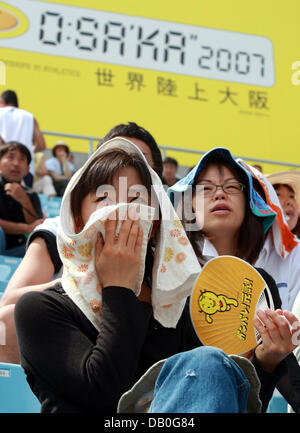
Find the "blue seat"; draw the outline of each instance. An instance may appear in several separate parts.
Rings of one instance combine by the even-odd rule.
[[[48,197],[47,195],[40,193],[39,192],[38,197],[39,197],[42,209],[42,211],[46,213],[47,214]]]
[[[4,291],[10,279],[19,265],[22,260],[22,258],[0,255],[0,291]]]
[[[287,413],[288,403],[280,393],[275,391],[270,401],[268,406],[267,413]]]
[[[0,413],[40,413],[41,405],[39,401],[31,390],[27,382],[25,373],[22,367],[18,364],[0,363]]]
[[[46,213],[48,217],[55,217],[59,215],[60,211],[61,204],[62,200],[62,197],[53,197],[48,199],[47,208],[47,209]]]

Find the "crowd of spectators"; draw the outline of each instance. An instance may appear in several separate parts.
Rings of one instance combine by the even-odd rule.
[[[17,95],[13,90],[5,90],[0,97],[0,254],[10,255],[18,257],[23,257],[25,253],[25,246],[27,237],[37,225],[45,219],[45,215],[42,211],[39,194],[43,194],[49,198],[57,196],[62,197],[65,189],[75,170],[74,164],[70,161],[72,157],[67,143],[59,141],[53,146],[51,158],[46,158],[45,154],[46,146],[45,140],[35,117],[30,112],[20,108]]]
[[[251,167],[234,159],[228,149],[219,148],[208,151],[182,179],[178,177],[178,160],[167,156],[163,161],[156,142],[150,133],[135,123],[116,125],[102,140],[83,168],[76,173],[68,143],[61,141],[55,142],[50,159],[45,157],[46,143],[33,114],[19,108],[17,94],[10,89],[0,96],[0,254],[23,258],[0,300],[0,321],[6,324],[7,344],[0,348],[0,362],[20,363],[24,368],[32,389],[42,404],[42,412],[95,412],[116,411],[119,399],[150,368],[164,358],[160,384],[150,402],[150,411],[183,412],[183,396],[189,402],[186,410],[244,412],[249,408],[247,370],[260,382],[254,404],[258,411],[265,411],[276,386],[283,394],[295,412],[300,412],[300,384],[299,352],[292,340],[292,328],[299,318],[300,232],[300,174],[296,171],[264,175],[261,166]],[[171,265],[172,254],[162,254],[161,246],[167,243],[187,248],[177,254],[173,275],[163,281],[177,292],[188,284],[192,269],[199,269],[217,255],[231,255],[241,258],[257,268],[269,286],[277,311],[261,310],[254,324],[262,339],[247,358],[247,368],[238,368],[239,363],[214,348],[203,348],[195,336],[189,316],[189,297],[180,298],[181,307],[172,313],[178,298],[157,310],[153,300],[159,287],[158,281]],[[192,187],[194,205],[196,186],[202,184],[204,223],[202,228],[191,233],[188,228],[190,222],[184,214],[175,229],[160,221],[153,223],[147,234],[141,231],[138,220],[128,216],[116,235],[117,225],[115,221],[105,224],[105,236],[95,229],[96,224],[85,230],[93,212],[102,212],[108,196],[96,196],[98,184],[116,186],[118,176],[126,176],[127,182],[150,189],[153,184],[163,185],[170,195],[156,196],[161,218],[166,205],[173,209],[172,194]],[[51,198],[64,195],[68,184],[68,198],[59,218],[46,218],[42,210],[39,193]],[[188,366],[195,370],[207,388],[196,401],[191,396],[198,392],[198,386],[182,384],[182,371]],[[222,386],[214,387],[214,373],[217,369],[222,375]],[[141,292],[136,296],[134,288],[142,268]],[[193,207],[195,224],[202,218]],[[172,401],[165,398],[174,390],[177,397]],[[132,198],[128,192],[127,206],[141,196]],[[157,271],[157,263],[162,257],[164,262]],[[115,205],[117,210],[120,198],[118,192]],[[173,380],[169,380],[168,370],[172,372]],[[226,398],[230,383],[230,399]],[[120,147],[114,147],[114,138]]]

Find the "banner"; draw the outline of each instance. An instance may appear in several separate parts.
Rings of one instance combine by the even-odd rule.
[[[160,145],[206,151],[215,146],[227,146],[234,155],[294,163],[300,163],[299,151],[300,125],[298,118],[300,99],[300,29],[299,25],[300,3],[295,0],[286,3],[254,0],[246,6],[238,0],[219,1],[203,0],[189,0],[179,6],[171,0],[144,2],[115,0],[110,3],[93,0],[79,1],[7,0],[0,3],[0,70],[5,71],[5,85],[0,79],[0,90],[14,89],[19,96],[20,107],[33,112],[43,130],[100,137],[117,123],[135,121],[150,131]],[[182,165],[193,166],[201,156],[186,153],[170,152]],[[88,152],[87,142],[71,141],[71,151]],[[56,139],[46,136],[49,149]]]

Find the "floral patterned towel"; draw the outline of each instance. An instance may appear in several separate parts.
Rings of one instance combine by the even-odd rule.
[[[123,203],[98,209],[91,215],[83,230],[77,235],[74,231],[74,223],[71,215],[70,206],[71,191],[80,179],[87,165],[102,152],[113,148],[126,150],[131,153],[138,153],[145,162],[151,175],[153,186],[153,191],[159,204],[161,217],[160,222],[160,228],[155,240],[154,264],[152,275],[152,302],[154,318],[166,327],[175,327],[181,315],[187,298],[191,293],[195,281],[201,270],[199,263],[182,225],[164,189],[159,177],[148,164],[142,152],[130,141],[121,137],[117,137],[103,144],[73,176],[68,185],[62,201],[57,243],[60,256],[64,266],[62,284],[65,291],[96,327],[100,330],[101,318],[101,288],[95,272],[94,263],[94,254],[96,237],[99,230],[105,237],[104,221],[112,211],[128,205],[127,203]],[[141,265],[134,292],[139,295],[144,274],[144,263],[147,247],[148,237],[155,214],[153,207],[139,204],[140,212],[140,223],[144,233]]]

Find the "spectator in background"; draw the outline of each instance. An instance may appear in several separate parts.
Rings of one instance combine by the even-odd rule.
[[[30,166],[30,170],[23,181],[31,188],[33,184],[34,169],[33,158],[33,153],[44,150],[46,147],[45,141],[42,133],[40,130],[38,123],[33,114],[25,110],[19,108],[18,99],[17,94],[12,90],[5,90],[0,97],[0,135],[4,141],[4,142],[15,141],[22,143],[29,149],[32,161]]]
[[[42,222],[42,212],[40,202],[37,194],[28,188],[21,185],[21,181],[28,172],[31,159],[31,154],[26,146],[17,142],[10,142],[0,148],[0,168],[1,172],[0,179],[0,254],[19,257],[24,257],[26,240],[25,234],[30,234],[36,226]]]
[[[36,193],[41,193],[49,197],[53,197],[57,195],[53,183],[53,181],[45,164],[45,155],[41,152],[36,152],[34,155],[34,159],[35,175],[33,184],[33,188]]]
[[[105,136],[99,143],[97,147],[98,147],[103,143],[115,137],[120,136],[128,139],[134,143],[142,152],[149,164],[156,172],[162,180],[163,165],[161,153],[154,137],[146,129],[139,125],[134,122],[128,122],[128,124],[119,124],[113,127]]]
[[[60,217],[48,218],[38,227],[34,231],[29,237],[27,241],[27,251],[20,265],[12,277],[0,301],[0,322],[4,323],[6,330],[6,346],[0,346],[0,362],[20,363],[20,360],[17,345],[14,321],[14,308],[16,302],[22,294],[31,291],[42,291],[54,284],[53,278],[59,278],[62,273],[62,263],[58,252],[56,239]],[[98,144],[97,148],[107,141],[115,137],[123,137],[134,143],[142,152],[149,164],[161,179],[162,175],[163,163],[160,151],[155,139],[148,131],[134,122],[128,122],[128,124],[119,124],[113,127]]]
[[[53,158],[46,160],[45,164],[53,180],[54,187],[58,196],[63,196],[65,190],[68,183],[75,171],[75,167],[68,159],[70,152],[68,145],[63,141],[57,141],[52,151]]]
[[[263,171],[262,166],[258,164],[254,164],[253,167],[262,173],[263,173]]]
[[[300,172],[294,171],[286,171],[282,172],[279,172],[266,176],[273,186],[277,194],[286,217],[290,230],[300,238]]]
[[[68,159],[68,161],[72,163],[74,166],[74,157],[73,153],[70,152],[67,159]]]
[[[180,179],[176,177],[176,175],[178,168],[178,164],[177,160],[171,157],[166,157],[163,162],[163,183],[167,185],[169,187],[173,185]]]

